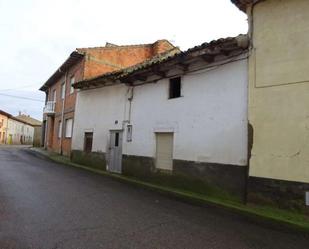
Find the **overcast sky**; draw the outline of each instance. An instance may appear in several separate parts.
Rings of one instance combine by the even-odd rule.
[[[167,39],[183,50],[215,39],[238,35],[247,32],[246,15],[241,12],[228,0],[188,0],[178,1],[158,0],[154,1],[138,0],[114,0],[110,1],[98,0],[0,0],[0,46],[1,50],[0,63],[0,109],[17,116],[19,110],[41,120],[44,96],[38,89],[63,62],[76,47],[104,46],[107,41],[119,45],[130,44],[151,43],[159,39]],[[6,95],[20,96],[29,99],[14,98]]]

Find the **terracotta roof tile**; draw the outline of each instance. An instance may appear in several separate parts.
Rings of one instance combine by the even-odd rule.
[[[172,50],[152,58],[136,65],[123,69],[109,73],[98,76],[97,77],[78,82],[74,84],[74,88],[81,88],[86,87],[100,83],[104,83],[107,81],[114,81],[118,79],[123,79],[129,75],[144,69],[150,68],[156,65],[159,65],[169,61],[176,60],[183,58],[185,59],[188,55],[191,55],[201,50],[207,50],[206,54],[211,54],[215,51],[220,54],[221,53],[225,53],[227,49],[231,51],[234,50],[241,49],[246,50],[248,46],[248,40],[247,35],[240,35],[236,37],[223,38],[216,40],[214,40],[208,43],[204,43],[198,46],[191,48],[184,52]]]

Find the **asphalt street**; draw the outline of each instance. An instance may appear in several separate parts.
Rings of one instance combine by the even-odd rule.
[[[195,206],[113,180],[105,176],[98,175],[84,170],[58,164],[35,156],[20,148],[0,147],[0,249],[15,248],[53,249],[62,248],[82,249],[103,248],[194,248],[225,249],[229,248],[244,249],[280,249],[309,249],[309,236],[288,231],[283,231],[271,228],[254,223],[238,215],[212,208]]]

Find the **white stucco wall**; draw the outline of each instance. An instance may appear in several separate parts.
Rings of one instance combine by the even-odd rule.
[[[8,122],[7,139],[7,143],[18,144],[22,143],[21,142],[20,139],[22,135],[24,138],[23,143],[26,144],[32,144],[33,142],[34,132],[34,128],[31,126],[27,124],[13,119],[9,119]]]
[[[122,122],[124,119],[126,100],[125,96],[127,92],[127,87],[123,84],[114,86],[78,92],[75,111],[75,117],[73,130],[72,147],[73,150],[83,150],[84,138],[84,133],[88,131],[93,131],[94,133],[92,150],[105,152],[109,135],[109,129],[122,129]],[[114,124],[116,120],[118,120],[118,124]]]
[[[210,71],[199,71],[182,76],[182,97],[174,99],[168,99],[169,80],[165,79],[158,82],[134,87],[134,93],[131,110],[131,123],[133,127],[132,142],[126,142],[126,133],[124,132],[123,154],[154,157],[156,148],[155,132],[163,132],[170,131],[174,132],[174,147],[173,158],[176,159],[205,162],[211,162],[227,164],[247,165],[247,60],[242,60],[224,65]],[[94,131],[93,151],[101,151],[105,152],[107,147],[109,130],[117,127],[121,128],[123,121],[128,119],[129,102],[128,97],[128,86],[120,85],[78,92],[76,107],[72,150],[82,150],[84,141],[84,131]],[[115,120],[118,120],[118,125],[115,125]]]

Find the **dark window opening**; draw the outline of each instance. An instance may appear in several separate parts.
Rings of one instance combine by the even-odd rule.
[[[90,153],[92,150],[93,136],[93,132],[85,132],[84,141],[84,150],[86,153]]]
[[[119,133],[117,133],[119,132],[115,133],[115,147],[118,147],[119,145]]]
[[[181,97],[181,77],[176,77],[178,78],[173,78],[169,80],[169,96],[170,100],[172,98],[176,98]]]

